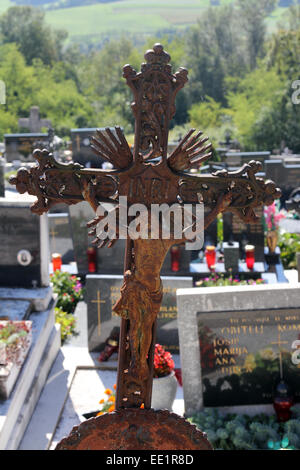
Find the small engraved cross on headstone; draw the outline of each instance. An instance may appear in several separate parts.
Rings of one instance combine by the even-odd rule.
[[[98,319],[97,328],[98,336],[102,335],[101,334],[101,303],[105,303],[105,301],[103,300],[101,300],[101,295],[99,289],[97,292],[97,299],[91,301],[92,303],[96,303],[97,305],[97,315]]]
[[[281,338],[280,331],[278,331],[278,337],[277,341],[273,342],[270,343],[276,345],[277,345],[279,349],[279,356],[280,374],[280,379],[283,380],[283,367],[282,354],[281,345],[285,344],[289,344],[288,343],[287,341],[281,341]]]

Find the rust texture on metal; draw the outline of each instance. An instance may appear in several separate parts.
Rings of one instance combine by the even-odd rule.
[[[56,450],[213,450],[205,435],[194,426],[183,418],[166,410],[142,410],[128,409],[105,414],[101,416],[90,419],[73,428],[69,436],[65,438],[57,445]]]
[[[257,220],[254,209],[262,205],[269,205],[280,196],[280,191],[272,181],[265,181],[256,175],[261,169],[261,162],[251,161],[236,171],[221,170],[211,175],[191,174],[190,169],[201,164],[211,157],[211,145],[202,134],[192,129],[185,135],[170,156],[167,152],[169,125],[175,111],[175,96],[187,81],[187,70],[182,68],[173,75],[169,62],[170,57],[159,43],[145,54],[146,61],[141,68],[141,72],[137,72],[129,65],[124,66],[123,75],[132,91],[134,99],[132,106],[135,119],[135,143],[132,151],[121,129],[116,126],[114,134],[107,128],[105,132],[99,130],[92,140],[92,147],[95,153],[112,164],[113,168],[108,170],[88,169],[73,163],[66,164],[58,163],[49,152],[38,150],[33,154],[38,164],[30,169],[20,169],[15,177],[10,180],[21,193],[27,192],[38,197],[31,210],[41,215],[56,203],[74,204],[87,200],[95,211],[102,202],[110,202],[114,205],[112,210],[117,214],[121,208],[121,196],[127,196],[128,207],[134,203],[142,203],[148,210],[152,204],[202,203],[211,210],[205,216],[204,225],[205,229],[223,211],[235,212],[244,222],[251,223]],[[170,239],[128,239],[125,256],[124,279],[120,297],[113,309],[122,318],[116,404],[117,410],[145,407],[150,410],[151,400],[155,323],[162,299],[162,287],[160,273],[166,254],[171,246],[186,241],[176,239],[171,233]],[[95,237],[93,243],[100,247],[106,244],[111,248],[117,240],[120,232],[118,227],[114,239],[102,239],[96,228],[104,216],[97,216],[88,223],[89,234]]]

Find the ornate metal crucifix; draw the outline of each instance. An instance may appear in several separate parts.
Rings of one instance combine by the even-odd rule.
[[[21,168],[11,181],[20,193],[27,192],[37,196],[37,202],[32,206],[31,211],[41,214],[57,203],[75,204],[86,199],[96,212],[102,201],[115,204],[114,211],[118,214],[121,195],[127,197],[129,207],[135,203],[143,203],[149,210],[152,204],[196,204],[200,202],[210,209],[204,220],[204,229],[223,211],[233,211],[246,223],[256,222],[256,217],[253,209],[261,205],[269,205],[280,196],[280,191],[273,182],[256,177],[256,173],[262,168],[260,162],[251,161],[236,172],[219,171],[211,175],[190,174],[189,170],[195,163],[199,166],[211,157],[209,140],[191,129],[169,157],[167,151],[169,124],[175,113],[175,96],[187,81],[187,70],[182,68],[172,75],[169,56],[160,44],[155,44],[152,50],[148,50],[139,74],[129,65],[124,65],[123,74],[135,97],[132,106],[135,119],[135,134],[134,151],[132,152],[120,128],[116,126],[114,135],[107,127],[105,132],[98,131],[98,137],[92,139],[92,149],[103,159],[113,164],[112,170],[86,169],[77,163],[59,164],[47,150],[34,152],[38,164],[29,170]],[[142,413],[146,413],[148,425],[151,420],[151,401],[153,358],[155,338],[155,325],[162,298],[161,268],[169,248],[174,244],[182,243],[186,239],[176,238],[172,232],[169,240],[160,236],[156,239],[127,239],[124,269],[124,279],[120,297],[113,310],[122,317],[118,369],[116,410],[123,421],[138,423]],[[98,247],[105,245],[112,246],[120,235],[117,228],[114,240],[103,240],[97,228],[103,217],[97,215],[88,225]],[[168,413],[163,411],[164,423],[168,422]],[[113,441],[116,442],[116,421]],[[156,431],[159,424],[156,420]],[[156,438],[156,449],[159,444]]]

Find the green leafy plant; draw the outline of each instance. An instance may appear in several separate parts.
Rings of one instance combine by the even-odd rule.
[[[56,270],[51,276],[51,281],[53,288],[53,290],[58,296],[55,312],[55,317],[56,323],[59,323],[61,327],[61,340],[63,344],[71,335],[75,333],[76,321],[75,317],[73,316],[77,303],[81,300],[83,300],[83,289],[80,280],[77,276]]]
[[[76,319],[73,314],[67,313],[61,309],[59,308],[55,308],[55,322],[59,324],[61,328],[61,340],[63,344],[69,337],[75,333],[76,321]]]
[[[296,268],[296,253],[300,251],[300,235],[298,234],[285,232],[281,232],[279,235],[278,245],[281,251],[280,256],[284,269],[291,269]]]
[[[300,417],[299,408],[293,407],[293,418],[284,423],[278,423],[275,415],[269,416],[264,413],[254,416],[231,414],[221,415],[217,409],[209,408],[192,416],[189,421],[194,424],[202,431],[206,433],[208,439],[215,449],[226,450],[253,450],[266,449],[270,450],[291,449],[300,449]]]

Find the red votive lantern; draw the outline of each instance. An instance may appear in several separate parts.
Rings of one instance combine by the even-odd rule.
[[[216,261],[216,247],[212,245],[211,246],[207,246],[206,249],[205,253],[207,265],[210,270],[214,268]]]
[[[180,267],[180,251],[178,246],[172,246],[170,251],[171,253],[171,271],[176,272],[178,272]]]
[[[252,245],[246,245],[245,249],[246,257],[246,264],[248,269],[252,270],[254,266],[255,260],[255,247]]]
[[[285,422],[290,419],[292,414],[290,409],[294,403],[293,397],[289,388],[287,384],[282,380],[281,380],[277,386],[275,392],[275,396],[273,400],[273,405],[276,412],[277,418],[279,422]]]
[[[52,256],[52,260],[53,272],[58,271],[56,270],[60,271],[61,269],[62,263],[61,254],[57,253],[53,253]]]
[[[88,272],[91,273],[95,273],[97,270],[97,252],[95,247],[88,247],[87,251],[88,263]]]

